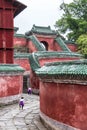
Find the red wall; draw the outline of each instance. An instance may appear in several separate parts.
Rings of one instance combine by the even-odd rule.
[[[31,42],[33,41],[28,41],[28,43],[29,53],[35,52],[38,51],[34,44],[34,43]]]
[[[57,61],[61,62],[59,61],[64,61],[68,60],[66,61],[74,60],[78,60],[82,58],[78,58],[74,57],[72,58],[71,56],[71,58],[67,56],[68,57],[63,58],[65,57],[61,58],[62,57],[56,57],[52,58],[54,57],[46,58],[48,57],[42,58],[40,58],[39,61],[40,66],[42,66],[46,63],[59,62]]]
[[[2,76],[0,76],[0,97],[12,96],[11,95],[14,96],[12,95],[16,95],[22,93],[23,81],[22,83],[23,79],[23,76],[19,75],[14,76],[16,75],[11,76],[13,75],[9,76],[11,75],[6,76],[8,75],[4,76],[6,75]]]
[[[64,61],[69,60],[67,61],[71,60],[75,60],[80,59],[75,57],[73,58],[68,57],[64,58],[58,58],[56,57],[52,58],[54,57],[49,58],[45,57],[47,58],[40,58],[39,61],[40,66],[42,66],[46,63],[58,62],[59,61]],[[32,88],[40,89],[39,88],[39,80],[36,74],[34,74],[36,73],[31,70],[30,73],[30,84]]]
[[[54,51],[59,51],[59,52],[63,51],[62,48],[57,44],[59,43],[54,42]]]
[[[44,113],[49,117],[58,121],[74,127],[79,128],[82,130],[87,130],[87,86],[85,85],[77,84],[73,84],[67,83],[69,84],[59,83],[61,84],[56,83],[52,83],[40,82],[40,110]]]
[[[73,44],[67,44],[68,48],[73,52],[77,52],[77,45]]]
[[[14,64],[17,64],[24,68],[26,71],[30,71],[30,67],[29,60],[26,58],[27,59],[23,58],[25,59],[16,58],[18,59],[14,58]]]
[[[54,46],[53,41],[54,43],[54,38],[52,36],[48,36],[48,37],[41,35],[43,36],[37,36],[38,40],[41,42],[42,41],[46,41],[48,44],[48,51],[53,51],[54,50]]]
[[[27,43],[25,38],[19,37],[21,38],[17,37],[14,37],[14,46],[25,46],[26,44]]]
[[[36,89],[39,90],[39,80],[37,76],[34,71],[30,70],[30,87],[31,85],[32,89]]]
[[[59,44],[54,41],[54,40],[56,36],[48,36],[40,35],[36,35],[36,36],[40,42],[42,41],[46,41],[48,44],[48,51],[62,51],[61,47],[58,45]],[[73,52],[77,52],[77,46],[74,44],[69,43],[67,44],[66,44],[71,51]]]
[[[37,35],[36,36],[40,42],[45,41],[48,45],[48,51],[62,51],[61,47],[58,45],[59,44],[54,41],[54,39],[55,37],[50,36],[46,36],[40,35],[41,36]],[[32,44],[32,41],[29,41],[27,42],[26,38],[20,37],[14,37],[14,45],[21,46],[28,46],[29,50],[30,53],[38,51],[33,42]],[[77,52],[77,46],[75,44],[71,44],[69,43],[67,44],[66,44],[72,52]]]
[[[69,43],[67,44],[66,44],[69,49],[73,52],[77,52],[77,46],[74,44]],[[59,43],[54,42],[54,51],[63,51],[62,48],[57,44]]]

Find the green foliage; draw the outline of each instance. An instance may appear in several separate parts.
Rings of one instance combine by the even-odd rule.
[[[85,56],[86,54],[87,56],[87,34],[86,34],[79,36],[79,37],[76,42],[77,42],[78,46],[78,51]]]
[[[68,40],[76,41],[80,35],[85,34],[87,33],[87,0],[73,0],[73,2],[69,4],[62,3],[60,7],[61,10],[63,10],[63,13],[62,18],[57,21],[56,20],[55,27],[59,29],[57,30],[61,33],[66,34],[64,33],[68,32],[67,35]]]

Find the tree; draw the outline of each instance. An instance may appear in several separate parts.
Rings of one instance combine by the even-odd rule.
[[[67,32],[67,36],[68,40],[76,41],[80,35],[85,34],[87,33],[87,0],[73,0],[73,2],[69,4],[62,3],[60,6],[60,9],[63,10],[63,14],[61,18],[61,20],[60,18],[57,22],[56,20],[55,27],[58,28],[58,30],[59,32],[64,34],[65,33]]]
[[[80,35],[76,42],[77,42],[78,46],[78,51],[82,54],[87,58],[87,34],[83,34],[85,35]]]

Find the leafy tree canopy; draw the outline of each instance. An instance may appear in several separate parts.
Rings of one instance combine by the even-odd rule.
[[[77,42],[78,46],[78,51],[85,56],[86,56],[87,59],[87,34],[82,34],[84,35],[80,35],[76,42]]]
[[[87,33],[87,0],[73,0],[73,2],[69,4],[62,3],[60,6],[60,9],[63,10],[63,14],[61,18],[61,20],[60,18],[57,22],[56,20],[55,27],[58,28],[58,31],[63,34],[67,32],[68,32],[67,35],[68,40],[76,41],[80,35],[85,34]]]

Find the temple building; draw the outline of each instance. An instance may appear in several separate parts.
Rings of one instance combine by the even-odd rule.
[[[23,92],[23,85],[26,79],[26,90],[28,86],[32,87],[34,94],[39,94],[40,98],[40,117],[44,124],[50,128],[50,130],[87,130],[87,60],[85,60],[81,54],[76,53],[77,49],[77,45],[69,41],[65,41],[62,36],[55,31],[51,30],[50,26],[46,27],[41,27],[33,25],[32,29],[28,32],[24,34],[17,34],[18,28],[14,28],[13,24],[13,20],[20,12],[26,8],[25,5],[15,0],[0,0],[0,105],[7,104],[18,101],[20,96]],[[14,36],[14,42],[12,41]],[[15,47],[15,52],[14,50]]]
[[[35,94],[39,93],[40,85],[39,79],[38,78],[35,72],[35,71],[37,68],[41,68],[43,66],[48,63],[57,62],[68,61],[79,60],[83,58],[82,55],[74,53],[68,52],[68,51],[66,52],[62,51],[64,52],[49,51],[42,51],[40,52],[35,52],[29,55],[30,70],[30,86],[32,87],[33,93],[37,93]]]
[[[50,26],[46,27],[33,25],[32,29],[24,34],[27,36],[33,35],[32,34],[36,36],[36,37],[40,42],[41,43],[42,43],[44,47],[45,47],[47,51],[61,51],[60,45],[59,47],[57,41],[55,41],[56,37],[61,37],[64,42],[65,42],[68,47],[72,52],[76,52],[77,50],[77,45],[74,43],[70,41],[66,41],[63,36],[58,33],[58,31],[54,30],[52,30]]]
[[[32,53],[32,52],[37,50],[33,47],[31,46],[34,46],[34,41],[33,43],[34,39],[33,41],[31,40],[35,38],[33,37],[37,38],[40,43],[45,49],[45,50],[50,51],[61,51],[61,47],[59,45],[58,41],[56,39],[57,37],[61,37],[64,42],[69,49],[73,52],[77,52],[77,44],[75,44],[75,43],[71,41],[65,40],[66,39],[55,30],[52,30],[50,26],[46,27],[33,25],[32,29],[24,34],[19,34],[16,32],[20,29],[16,27],[14,29],[14,46],[15,52],[27,52]],[[31,37],[29,40],[30,35]],[[33,50],[30,49],[33,48]]]
[[[57,61],[68,60],[74,60],[82,58],[82,56],[71,51],[65,43],[61,36],[60,35],[58,36],[56,32],[54,33],[55,32],[50,30],[52,29],[47,28],[47,31],[48,29],[50,33],[48,33],[50,38],[54,38],[53,40],[55,41],[53,45],[52,45],[55,49],[56,47],[56,51],[52,50],[47,51],[46,49],[39,40],[34,33],[29,32],[29,37],[27,33],[25,34],[27,35],[19,34],[15,33],[14,35],[14,39],[16,39],[15,43],[14,44],[14,48],[15,46],[14,50],[16,49],[14,57],[14,62],[15,64],[19,64],[21,66],[26,70],[24,74],[24,83],[23,81],[24,90],[28,90],[26,89],[30,86],[29,85],[33,88],[33,92],[35,93],[39,93],[39,84],[38,79],[35,75],[34,71],[31,68],[33,67],[30,67],[30,62],[33,62],[29,60],[33,52],[33,58],[37,60],[38,59],[39,62],[41,66],[45,64],[47,62]],[[43,28],[42,33],[43,31],[45,36],[46,34],[47,36],[46,30],[46,28],[44,32],[44,27]],[[15,28],[15,31],[19,30],[17,29],[19,28]],[[38,32],[39,30],[39,35],[41,35],[39,29]],[[43,36],[42,36],[43,38],[45,37]],[[36,55],[37,55],[37,59],[36,56]],[[38,54],[40,55],[38,55],[36,54]],[[42,27],[41,28],[42,30]],[[49,43],[50,45],[50,42]],[[28,51],[25,51],[26,50]],[[39,50],[39,53],[38,52]],[[34,53],[35,52],[37,53]],[[44,60],[45,59],[47,60]]]

